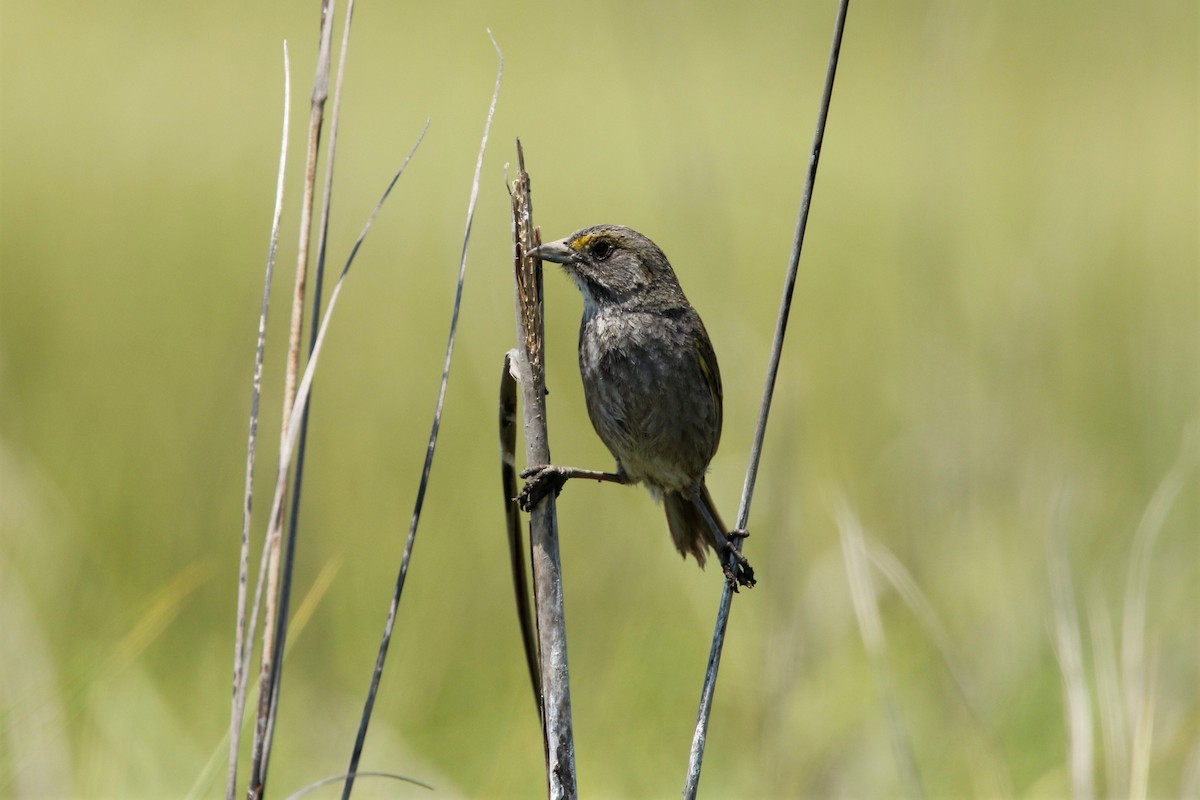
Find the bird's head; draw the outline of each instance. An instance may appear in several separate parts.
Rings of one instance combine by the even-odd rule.
[[[649,238],[628,227],[616,225],[599,225],[582,229],[563,239],[541,245],[531,253],[544,260],[559,263],[575,281],[584,297],[588,312],[611,305],[632,303],[653,298],[659,301],[682,299],[682,293],[671,266],[662,250]]]

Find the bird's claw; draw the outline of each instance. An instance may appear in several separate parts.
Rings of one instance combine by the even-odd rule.
[[[528,468],[521,472],[521,477],[527,480],[516,499],[521,509],[528,512],[541,501],[544,497],[552,492],[556,498],[561,491],[568,477],[561,469],[552,465],[543,465]]]
[[[727,581],[734,592],[738,592],[739,586],[752,587],[756,585],[754,571],[749,562],[731,543],[726,549],[725,557],[722,561],[723,572]],[[738,538],[744,538],[747,533],[743,531],[735,531],[730,534]]]

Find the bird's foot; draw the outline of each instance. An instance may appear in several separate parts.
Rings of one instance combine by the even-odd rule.
[[[552,465],[542,465],[522,470],[521,477],[527,480],[516,499],[521,509],[527,512],[537,505],[544,497],[552,492],[556,498],[571,475],[569,470]]]
[[[752,587],[756,585],[754,571],[747,558],[738,551],[733,545],[729,544],[725,549],[722,559],[723,572],[733,591],[737,592],[739,586]],[[746,536],[745,532],[737,531],[730,535],[736,535],[740,533]]]

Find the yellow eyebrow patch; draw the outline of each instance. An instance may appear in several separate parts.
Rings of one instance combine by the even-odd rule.
[[[570,243],[572,248],[577,251],[583,250],[598,237],[598,234],[586,234],[581,236]]]

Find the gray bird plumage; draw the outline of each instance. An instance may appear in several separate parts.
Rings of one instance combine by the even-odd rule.
[[[579,288],[585,302],[579,337],[579,363],[588,413],[596,431],[617,460],[617,474],[628,483],[641,482],[663,502],[672,538],[682,555],[692,554],[702,567],[709,547],[723,557],[731,551],[727,532],[705,485],[705,474],[718,446],[722,425],[722,388],[716,356],[700,317],[688,301],[664,252],[650,239],[628,227],[603,224],[583,229],[562,240],[542,245],[535,253],[543,259],[560,263]],[[738,554],[737,583],[753,585],[753,570]]]

